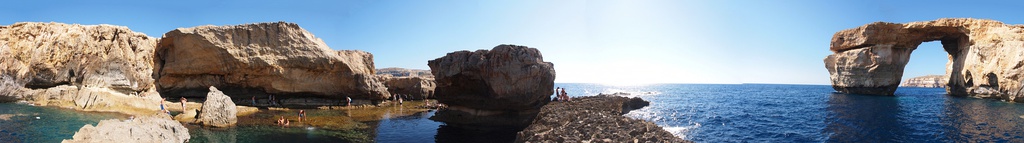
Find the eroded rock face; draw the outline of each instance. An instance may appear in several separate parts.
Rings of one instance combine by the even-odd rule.
[[[409,99],[419,100],[422,99],[433,98],[434,91],[436,87],[435,82],[433,78],[417,77],[393,77],[389,78],[385,78],[385,84],[388,88],[389,93],[391,93],[395,96],[405,96],[402,98]]]
[[[33,102],[40,105],[57,106],[89,111],[111,111],[132,114],[150,114],[158,111],[159,96],[154,90],[152,74],[153,66],[152,60],[156,39],[149,37],[142,33],[134,32],[126,27],[109,25],[81,25],[73,24],[24,22],[6,26],[0,26],[0,96]]]
[[[946,86],[948,77],[946,77],[943,75],[926,75],[928,76],[923,76],[911,78],[901,84],[900,87],[911,87],[932,88],[945,88]]]
[[[947,70],[949,86],[947,90],[949,94],[1002,99],[1024,103],[1024,93],[1021,93],[1021,70],[1024,64],[1024,28],[1020,25],[1007,25],[997,21],[974,19],[940,19],[934,21],[914,22],[903,24],[879,22],[868,24],[857,28],[840,31],[834,35],[830,49],[835,53],[825,58],[825,66],[829,71],[833,87],[838,91],[847,93],[892,95],[899,83],[905,66],[912,51],[923,42],[932,41],[941,41],[943,47],[949,54]]]
[[[491,110],[515,110],[538,109],[550,100],[549,96],[553,94],[553,81],[555,77],[555,71],[552,63],[543,61],[541,53],[536,49],[523,46],[511,45],[498,45],[491,50],[461,51],[446,54],[446,56],[429,61],[428,65],[435,77],[437,84],[435,92],[438,101],[453,106],[461,106],[478,109]]]
[[[73,139],[61,141],[65,143],[105,143],[122,142],[171,143],[180,143],[187,142],[190,138],[187,128],[175,121],[162,117],[146,116],[124,121],[117,119],[112,119],[100,121],[96,126],[88,125],[83,126],[73,137]]]
[[[380,100],[388,98],[389,94],[382,83],[376,79],[372,54],[361,51],[333,51],[321,40],[293,23],[276,22],[278,23],[263,23],[228,26],[203,26],[188,28],[179,28],[164,34],[156,49],[156,63],[154,75],[159,91],[180,96],[204,96],[207,87],[215,86],[226,92],[240,91],[246,95],[261,94],[285,95],[280,98],[314,96],[340,99],[349,96],[357,99]]]
[[[220,127],[229,127],[235,125],[237,122],[237,110],[235,105],[231,98],[226,95],[222,92],[216,88],[211,86],[208,91],[210,91],[206,97],[206,101],[203,103],[199,117],[197,120],[200,123],[207,126]]]
[[[521,129],[527,125],[535,116],[539,108],[550,101],[549,97],[553,92],[553,82],[555,75],[553,64],[549,62],[544,62],[540,52],[536,49],[523,46],[509,45],[498,45],[491,50],[461,51],[446,54],[446,56],[429,61],[428,64],[437,84],[435,95],[438,101],[450,107],[440,111],[430,119],[446,122],[450,125],[471,126],[503,126]]]

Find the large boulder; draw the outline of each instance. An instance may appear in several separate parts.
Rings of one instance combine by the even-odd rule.
[[[29,101],[41,105],[57,106],[88,111],[111,111],[132,114],[146,114],[158,112],[160,98],[154,89],[152,76],[153,66],[152,59],[157,40],[142,33],[134,32],[126,27],[110,25],[83,25],[73,24],[24,22],[0,27],[0,97]]]
[[[100,121],[96,126],[88,125],[83,126],[73,137],[73,139],[61,141],[65,143],[100,143],[123,142],[170,143],[181,143],[186,142],[191,138],[187,128],[175,121],[165,118],[167,117],[145,116],[129,120],[112,119]]]
[[[216,88],[211,86],[208,91],[210,91],[206,97],[206,101],[202,105],[197,122],[207,126],[220,127],[229,127],[235,125],[237,122],[237,110],[235,105],[231,98],[226,95],[220,91]]]
[[[541,53],[536,49],[523,46],[509,45],[498,45],[491,50],[461,51],[446,54],[446,56],[429,61],[428,65],[434,75],[437,86],[435,90],[436,100],[449,106],[448,110],[443,110],[434,115],[431,119],[458,126],[502,126],[522,129],[535,117],[540,107],[549,102],[549,96],[553,94],[553,81],[555,77],[555,71],[552,63],[543,61]]]
[[[914,22],[904,24],[879,22],[837,32],[833,37],[830,50],[835,53],[824,58],[825,66],[829,72],[833,87],[837,91],[848,93],[865,94],[892,95],[899,84],[906,64],[912,51],[923,42],[934,41],[941,41],[944,49],[949,55],[946,73],[948,83],[947,92],[951,95],[994,98],[1024,103],[1024,95],[1021,91],[1022,73],[1024,62],[1024,25],[1007,25],[999,21],[976,19],[960,18],[958,19],[939,19],[934,21]]]
[[[263,95],[272,94],[282,98],[295,97],[317,97],[341,99],[347,96],[358,99],[381,100],[388,98],[389,94],[381,82],[376,79],[372,55],[366,52],[345,50],[337,51],[330,49],[323,41],[294,23],[276,22],[226,26],[203,26],[188,28],[179,28],[164,34],[156,49],[155,70],[154,75],[158,89],[161,93],[179,96],[203,96],[208,86],[216,86],[232,95]],[[244,94],[231,94],[237,91]]]
[[[446,56],[429,61],[428,64],[437,84],[435,94],[439,102],[452,106],[461,106],[478,109],[493,110],[515,110],[538,109],[549,101],[554,89],[555,70],[552,63],[543,61],[541,53],[536,49],[523,46],[511,45],[498,45],[491,50],[461,51],[449,53]]]
[[[417,100],[422,99],[433,98],[434,91],[436,87],[435,82],[433,78],[417,77],[392,77],[390,78],[385,78],[385,86],[387,86],[389,92],[396,96],[407,96],[401,98],[413,99]]]

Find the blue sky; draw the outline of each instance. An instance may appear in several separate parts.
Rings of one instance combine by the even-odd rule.
[[[802,0],[767,1],[722,1],[632,0],[628,1],[534,0],[517,1],[505,0],[472,1],[458,0],[406,1],[190,1],[67,1],[33,0],[29,1],[10,1],[0,6],[0,26],[24,21],[122,25],[157,38],[174,28],[204,25],[232,25],[248,23],[284,21],[297,23],[323,40],[333,49],[355,49],[374,53],[376,67],[398,67],[427,69],[427,61],[457,50],[489,49],[499,44],[515,44],[538,48],[544,55],[545,60],[554,63],[558,74],[556,82],[612,83],[617,84],[658,83],[753,83],[830,84],[822,59],[832,53],[827,50],[831,36],[837,31],[877,21],[898,22],[924,21],[947,17],[964,17],[992,19],[1011,24],[1024,24],[1022,3],[1011,1],[892,1],[870,0],[832,1]],[[947,59],[938,42],[923,43],[913,54],[904,77],[944,73]]]

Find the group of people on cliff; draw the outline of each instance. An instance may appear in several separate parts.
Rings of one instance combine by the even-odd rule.
[[[557,87],[555,93],[556,91],[556,96],[555,101],[565,102],[567,101],[571,101],[571,96],[570,98],[565,90],[565,88]]]

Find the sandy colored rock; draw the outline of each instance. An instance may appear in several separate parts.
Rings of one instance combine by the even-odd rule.
[[[1022,68],[1024,63],[1024,25],[1007,25],[999,21],[978,19],[959,18],[957,19],[939,19],[934,21],[914,22],[902,24],[896,23],[876,22],[856,28],[839,31],[833,36],[830,48],[834,53],[823,60],[829,72],[833,88],[840,92],[862,94],[892,95],[898,85],[911,52],[924,41],[940,41],[945,51],[949,53],[946,75],[948,83],[947,92],[951,95],[994,98],[1018,102],[1024,102],[1021,83]]]
[[[152,75],[153,66],[152,58],[156,40],[142,33],[134,32],[126,27],[110,25],[86,25],[55,23],[22,22],[0,27],[0,97],[31,102],[41,105],[56,106],[88,111],[111,111],[137,115],[159,112],[159,95],[154,90]]]
[[[427,70],[411,69],[392,67],[388,68],[386,68],[378,69],[376,71],[378,75],[386,75],[390,77],[419,77],[430,78],[434,78],[434,77],[431,72],[432,71]]]
[[[916,77],[908,79],[901,84],[900,87],[911,87],[932,88],[945,88],[946,86],[948,77],[946,77],[943,75],[926,75],[928,76],[924,76]]]
[[[187,128],[175,121],[166,118],[166,117],[146,116],[128,120],[110,119],[101,121],[95,126],[89,125],[85,125],[74,135],[72,139],[61,141],[65,143],[114,143],[118,142],[159,143],[180,143],[187,142],[190,138]]]
[[[237,123],[237,110],[235,105],[231,98],[226,95],[220,91],[216,88],[211,86],[208,94],[205,101],[202,106],[201,111],[198,117],[197,122],[207,126],[220,127],[228,127],[232,126]]]
[[[346,96],[359,99],[380,100],[388,98],[389,94],[381,82],[376,80],[372,54],[366,52],[345,50],[335,51],[329,48],[323,41],[294,23],[277,22],[275,23],[261,23],[227,26],[203,26],[188,28],[179,28],[164,34],[156,49],[155,74],[158,89],[163,93],[178,96],[192,96],[201,97],[205,95],[207,86],[216,86],[229,95],[236,91],[245,95],[262,94],[274,94],[281,98],[310,96],[340,99]]]
[[[394,77],[390,78],[384,78],[385,85],[388,89],[389,93],[391,93],[395,96],[404,96],[401,98],[408,99],[420,100],[423,99],[434,98],[433,95],[436,87],[435,82],[433,78],[418,77]]]

